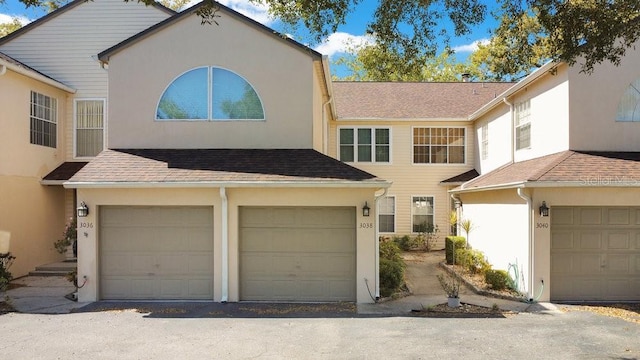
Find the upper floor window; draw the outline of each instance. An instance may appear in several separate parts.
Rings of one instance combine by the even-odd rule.
[[[231,71],[215,67],[200,67],[183,73],[168,86],[161,97],[157,107],[156,120],[265,120],[263,105],[257,93],[251,84],[239,75]]]
[[[51,97],[32,91],[31,90],[30,111],[30,143],[55,148],[57,147],[57,100]]]
[[[378,200],[378,212],[379,228],[379,232],[386,233],[395,233],[395,196],[387,196]]]
[[[339,159],[344,162],[375,162],[390,163],[390,128],[339,128]]]
[[[515,104],[515,120],[516,142],[516,150],[525,149],[531,147],[531,117],[530,100],[526,100]]]
[[[640,77],[633,82],[629,86],[623,95],[619,103],[616,117],[616,121],[625,122],[640,122]]]
[[[412,232],[417,233],[421,232],[425,232],[431,228],[434,224],[434,198],[431,196],[412,196],[412,206],[411,210],[412,214]]]
[[[98,155],[103,149],[104,137],[105,101],[101,99],[95,100],[76,100],[75,105],[75,157],[92,157]]]
[[[486,160],[488,158],[489,152],[489,139],[488,124],[489,123],[485,124],[481,127],[481,152],[482,160]]]
[[[465,128],[445,128],[435,127],[431,128],[425,127],[417,127],[413,129],[413,162],[416,164],[461,164],[465,163]]]

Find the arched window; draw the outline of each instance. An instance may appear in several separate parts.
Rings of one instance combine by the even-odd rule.
[[[251,84],[239,75],[229,70],[216,67],[201,67],[187,71],[175,79],[166,89],[161,97],[157,107],[156,120],[265,120],[263,105],[257,93]]]
[[[619,103],[616,117],[616,121],[625,122],[640,122],[640,77],[633,82],[629,86],[623,95]]]

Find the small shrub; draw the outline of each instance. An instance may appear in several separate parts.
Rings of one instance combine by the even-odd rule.
[[[420,232],[418,236],[416,237],[416,241],[419,248],[423,248],[424,250],[428,252],[432,251],[436,243],[439,236],[439,229],[437,225],[429,224],[424,224],[419,227]]]
[[[12,274],[9,270],[15,258],[14,256],[9,253],[0,255],[0,292],[5,291],[9,283],[13,278]]]
[[[506,270],[494,270],[490,269],[485,272],[485,282],[490,285],[492,289],[497,290],[502,290],[510,288],[512,282],[510,277]]]
[[[481,251],[468,248],[456,249],[456,263],[462,267],[466,270],[473,274],[483,274],[492,267],[488,262],[483,252]]]
[[[459,278],[457,276],[448,274],[446,276],[442,274],[438,274],[437,277],[440,284],[446,294],[449,298],[459,298],[459,292],[461,283]]]
[[[411,238],[409,235],[405,235],[401,237],[395,237],[393,238],[393,242],[397,244],[399,248],[403,250],[404,251],[408,251],[412,249],[413,243]]]
[[[461,249],[466,247],[466,241],[464,237],[460,236],[447,236],[445,239],[445,250],[446,260],[447,264],[452,265],[454,262],[454,252],[453,250],[455,245],[455,249]]]
[[[393,295],[400,287],[403,283],[404,277],[405,264],[400,255],[400,249],[398,245],[395,241],[384,241],[380,243],[379,251],[380,255],[379,273],[380,275],[380,296],[387,297]]]

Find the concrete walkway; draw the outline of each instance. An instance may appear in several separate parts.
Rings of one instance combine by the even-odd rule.
[[[89,303],[80,303],[67,299],[65,296],[74,292],[76,288],[62,276],[27,276],[15,280],[11,282],[16,287],[3,293],[0,292],[0,298],[8,297],[10,305],[17,311],[23,313],[50,314],[62,314],[71,312],[74,309],[87,305]]]

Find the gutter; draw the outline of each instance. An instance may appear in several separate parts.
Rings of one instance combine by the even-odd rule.
[[[34,70],[28,69],[18,65],[0,59],[0,64],[1,68],[0,72],[0,76],[5,74],[8,69],[17,73],[28,77],[69,93],[75,94],[76,90],[60,82],[46,76]]]
[[[631,181],[618,183],[612,179],[608,178],[601,178],[595,177],[577,181],[546,181],[542,182],[534,181],[522,181],[481,187],[467,188],[462,188],[449,190],[449,193],[456,194],[485,191],[512,189],[521,187],[522,188],[607,188],[638,188],[639,184],[638,182]]]
[[[220,187],[220,196],[222,201],[221,218],[222,251],[221,257],[222,277],[221,302],[225,304],[228,300],[229,277],[228,266],[228,249],[229,245],[228,224],[228,200],[225,187]]]
[[[233,182],[219,181],[187,182],[101,182],[95,181],[83,182],[67,181],[63,183],[65,188],[159,188],[209,188],[213,187],[264,188],[315,188],[319,187],[330,188],[387,188],[391,186],[391,182],[387,181],[365,181],[361,182],[355,181],[315,181],[311,182],[289,181],[270,182],[260,181]]]
[[[529,261],[528,265],[529,279],[529,283],[527,289],[528,296],[529,302],[533,300],[534,273],[533,274],[534,268],[534,243],[532,213],[532,201],[531,197],[524,193],[524,188],[520,187],[521,188],[517,188],[517,195],[521,198],[526,201],[527,205],[527,230],[529,253]]]

